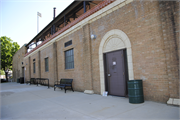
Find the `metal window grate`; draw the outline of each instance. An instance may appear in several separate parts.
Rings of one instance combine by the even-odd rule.
[[[45,72],[49,71],[48,58],[45,58]]]
[[[71,50],[65,51],[65,69],[73,69],[74,67],[74,54],[73,49],[69,49]]]
[[[33,64],[33,73],[35,73],[35,61]]]
[[[65,43],[65,47],[70,46],[68,45],[72,45],[72,40],[69,41]]]

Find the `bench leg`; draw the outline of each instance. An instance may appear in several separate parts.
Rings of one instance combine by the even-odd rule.
[[[56,88],[54,85],[54,92]]]
[[[66,94],[66,90],[65,88],[65,92]]]
[[[74,92],[73,88],[71,86],[72,91]]]

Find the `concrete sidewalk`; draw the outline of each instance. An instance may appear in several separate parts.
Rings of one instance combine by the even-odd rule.
[[[61,120],[103,120],[135,120],[133,119],[142,120],[151,119],[156,120],[165,119],[169,120],[174,119],[179,120],[179,107],[175,106],[170,106],[162,103],[158,103],[149,101],[145,101],[144,103],[140,104],[129,104],[128,98],[111,96],[105,97],[95,94],[91,95],[85,94],[81,92],[77,92],[67,91],[67,93],[64,93],[64,90],[57,89],[54,92],[53,87],[49,89],[45,86],[28,85],[16,83],[1,83],[1,93],[0,91],[1,97],[1,119],[24,119],[22,120],[31,119],[35,119],[39,120],[40,119],[44,120],[45,119],[52,120],[56,119]]]

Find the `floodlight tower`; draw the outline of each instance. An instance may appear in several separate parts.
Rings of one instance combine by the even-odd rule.
[[[37,35],[39,32],[39,17],[41,17],[41,13],[37,12]]]

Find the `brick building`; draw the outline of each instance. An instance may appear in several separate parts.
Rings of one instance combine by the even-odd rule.
[[[128,94],[127,88],[127,80],[142,79],[143,81],[143,88],[145,100],[149,100],[161,102],[166,102],[170,98],[179,98],[179,55],[180,51],[179,40],[179,1],[145,1],[123,0],[106,0],[102,1],[75,1],[71,4],[62,12],[38,34],[26,45],[26,53],[23,59],[24,62],[23,66],[25,69],[25,82],[31,78],[50,78],[50,85],[53,86],[54,82],[62,78],[73,78],[73,86],[74,90],[89,93],[101,94],[105,91],[108,91],[110,95],[125,96]],[[35,44],[34,48],[30,47]]]
[[[18,78],[23,77],[25,76],[24,69],[25,69],[24,58],[24,57],[26,53],[26,49],[25,45],[27,44],[24,45],[17,51],[13,57],[13,61],[12,65],[13,69],[13,77],[14,81],[17,81]]]

